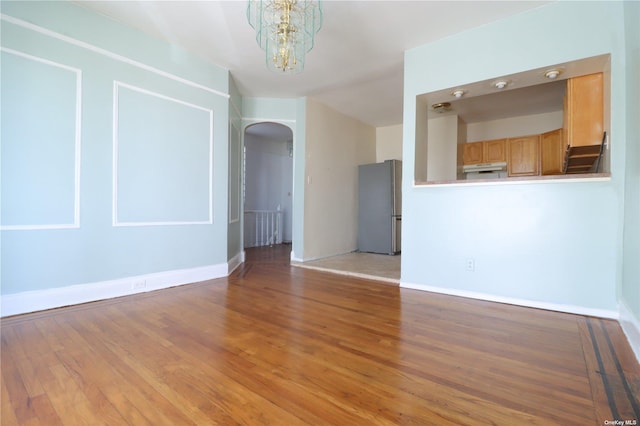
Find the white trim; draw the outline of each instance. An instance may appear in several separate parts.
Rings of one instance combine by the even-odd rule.
[[[192,225],[213,224],[213,151],[214,147],[213,142],[213,110],[194,104],[158,93],[136,86],[114,80],[113,91],[113,110],[112,137],[113,141],[112,164],[112,227],[158,226],[187,225]],[[208,204],[208,220],[204,221],[170,221],[148,222],[123,222],[118,220],[118,146],[119,112],[118,108],[119,102],[119,89],[120,87],[162,99],[207,112],[209,115],[209,162],[208,193],[209,197]]]
[[[238,253],[227,262],[227,275],[231,274],[231,273],[243,263],[244,263],[245,257],[245,253],[246,252],[242,251]]]
[[[105,56],[110,58],[159,75],[166,78],[203,90],[228,99],[231,95],[178,76],[124,56],[68,36],[39,26],[11,16],[0,13],[0,19],[5,21],[42,34],[51,37]]]
[[[263,122],[284,123],[290,123],[295,124],[297,120],[293,119],[288,119],[266,118],[261,118],[245,117],[241,117],[241,120],[246,121],[259,122]]]
[[[207,266],[127,277],[119,279],[41,290],[29,291],[13,294],[3,295],[0,299],[1,313],[2,317],[85,303],[151,291],[223,277],[227,275],[227,264],[218,264]],[[144,282],[144,286],[139,288],[135,284]]]
[[[40,225],[4,225],[0,226],[0,231],[13,231],[36,230],[54,230],[75,229],[79,229],[80,227],[79,225],[74,223],[75,224],[62,224]]]
[[[127,88],[133,91],[135,91],[159,98],[197,109],[213,114],[213,110],[209,108],[206,108],[196,104],[191,103],[175,98],[156,92],[137,86],[122,82],[123,81],[114,80],[114,85]]]
[[[0,230],[32,230],[55,229],[75,229],[80,228],[80,182],[81,160],[82,122],[82,70],[63,64],[12,49],[0,46],[0,51],[59,68],[75,73],[76,77],[76,102],[75,115],[74,138],[74,207],[73,205],[74,216],[73,223],[67,224],[49,224],[27,225],[0,225]]]
[[[228,204],[228,214],[229,224],[240,222],[240,218],[242,195],[242,164],[243,160],[241,132],[230,120],[229,131],[230,129],[229,142],[229,152],[228,154],[229,160],[232,160],[231,155],[231,150],[234,140],[232,135],[234,130],[235,130],[237,138],[236,145],[237,143],[237,164],[235,164],[237,176],[231,176],[231,167],[229,167],[228,174],[229,183]],[[233,206],[237,208],[237,216],[232,218],[231,188],[232,177],[238,177],[234,182],[234,186],[237,186],[237,205]],[[231,161],[229,161],[229,166],[231,166]]]
[[[601,309],[590,308],[579,306],[544,302],[500,296],[489,294],[455,289],[436,287],[425,285],[409,283],[401,281],[399,287],[404,288],[431,292],[494,302],[547,310],[597,317],[615,319],[619,319],[619,312]]]
[[[112,227],[138,227],[161,226],[170,226],[193,225],[210,225],[213,223],[210,221],[158,221],[156,222],[121,222],[113,223]]]
[[[626,336],[631,348],[640,364],[640,319],[638,319],[624,302],[619,303],[620,317],[619,322],[623,331]]]

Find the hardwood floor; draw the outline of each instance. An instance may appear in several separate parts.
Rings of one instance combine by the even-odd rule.
[[[617,323],[613,321],[493,303],[410,290],[366,280],[288,266],[288,246],[247,250],[247,262],[227,278],[84,305],[3,319],[1,326],[1,425],[215,425],[487,425],[604,425],[606,420],[640,421],[640,369]]]

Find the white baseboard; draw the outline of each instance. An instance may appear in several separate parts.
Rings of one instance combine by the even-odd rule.
[[[207,266],[134,276],[118,279],[42,290],[28,291],[19,293],[3,295],[0,298],[0,316],[4,317],[96,301],[162,289],[226,276],[230,266],[227,263]]]
[[[227,262],[227,275],[231,274],[233,271],[245,261],[245,251],[240,251],[242,252],[237,253],[234,257]]]
[[[303,259],[299,258],[295,255],[294,251],[292,250],[290,253],[290,261],[295,262],[303,262]]]
[[[624,302],[621,302],[619,306],[620,312],[620,317],[619,322],[636,357],[640,364],[640,320],[636,317]]]
[[[534,308],[597,317],[615,319],[619,319],[619,313],[614,311],[590,308],[572,305],[559,304],[507,297],[500,296],[464,290],[436,287],[424,285],[401,282],[399,287],[437,293],[495,302]]]

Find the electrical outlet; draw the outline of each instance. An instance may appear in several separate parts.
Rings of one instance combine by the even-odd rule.
[[[134,290],[138,290],[145,289],[146,287],[146,280],[137,280],[132,283],[132,289]]]
[[[471,271],[472,273],[475,269],[475,263],[474,259],[470,258],[466,259],[465,267],[466,271]]]

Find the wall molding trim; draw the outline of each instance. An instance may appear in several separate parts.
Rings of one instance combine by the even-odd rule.
[[[228,223],[232,224],[240,221],[240,217],[242,209],[241,200],[242,202],[242,179],[244,156],[242,149],[242,137],[240,129],[230,119],[229,126],[229,130],[228,177]]]
[[[462,297],[500,303],[560,312],[619,320],[619,313],[615,311],[583,307],[581,306],[549,303],[516,298],[506,297],[483,293],[424,285],[409,283],[401,281],[399,287],[404,288]]]
[[[19,293],[3,295],[0,298],[0,316],[3,317],[80,304],[152,291],[224,277],[228,275],[229,266],[223,263],[214,265],[133,276],[118,279],[42,290],[28,291]]]
[[[213,129],[214,121],[212,109],[204,107],[129,84],[120,81],[114,80],[113,85],[113,111],[112,134],[113,153],[112,160],[112,227],[158,226],[181,225],[204,225],[213,224],[213,153],[214,149],[213,136]],[[207,220],[191,221],[151,221],[147,222],[127,221],[120,221],[118,216],[119,210],[118,196],[119,178],[118,172],[119,146],[119,120],[120,114],[119,109],[121,88],[136,92],[205,112],[207,113],[209,118],[208,163],[208,216]]]
[[[229,99],[230,95],[196,82],[184,78],[138,61],[77,39],[57,32],[5,14],[0,13],[0,19],[13,24],[68,43],[88,50],[127,64],[153,73],[158,75],[192,87],[200,89],[225,98]]]
[[[80,184],[81,162],[82,124],[82,70],[74,67],[20,51],[0,46],[0,51],[47,65],[66,70],[75,74],[75,112],[74,135],[74,190],[73,223],[45,224],[30,224],[0,225],[0,230],[33,230],[56,229],[75,229],[80,228]]]
[[[619,306],[620,314],[619,322],[628,341],[639,363],[640,363],[640,319],[636,318],[631,310],[624,302],[620,302]]]

